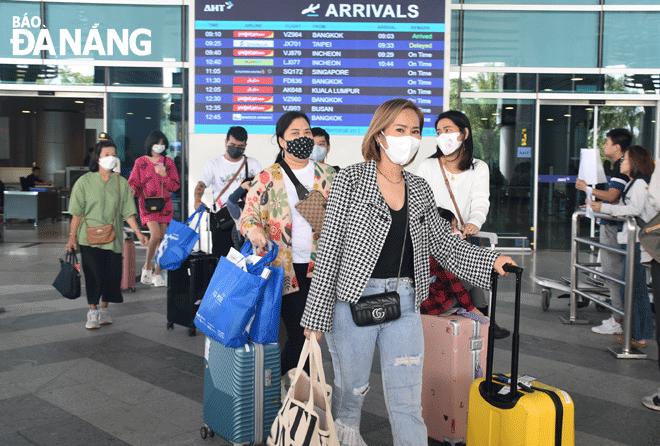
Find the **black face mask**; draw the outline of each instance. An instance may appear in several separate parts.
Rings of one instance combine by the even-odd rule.
[[[287,142],[287,146],[286,151],[295,157],[299,159],[308,159],[313,151],[314,143],[314,139],[304,136],[285,142]]]
[[[237,159],[241,157],[246,149],[244,147],[240,147],[233,145],[228,145],[227,148],[227,152],[229,156],[233,159]]]

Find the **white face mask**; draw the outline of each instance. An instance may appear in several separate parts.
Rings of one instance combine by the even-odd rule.
[[[412,136],[402,136],[398,137],[392,136],[386,136],[388,148],[385,148],[381,143],[381,146],[390,160],[394,163],[400,165],[405,165],[415,156],[421,143],[421,139],[418,139]]]
[[[449,155],[455,152],[459,148],[460,148],[463,142],[458,140],[458,137],[462,134],[459,132],[454,133],[444,133],[440,134],[437,138],[437,142],[438,146],[444,155]]]
[[[152,146],[152,151],[158,154],[162,153],[165,150],[166,146],[164,145],[158,145],[156,144]]]
[[[327,148],[318,145],[314,145],[312,153],[309,158],[314,161],[321,162],[325,159],[327,152]]]
[[[113,156],[107,156],[98,160],[100,161],[98,162],[99,166],[105,170],[112,171],[115,166],[116,166],[118,159],[117,157]]]

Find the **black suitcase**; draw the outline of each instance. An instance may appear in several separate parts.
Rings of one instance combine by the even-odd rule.
[[[189,328],[189,336],[196,336],[196,328],[193,322],[200,302],[213,275],[218,261],[217,256],[200,251],[195,251],[184,261],[180,268],[167,272],[167,328],[172,330],[175,323]]]

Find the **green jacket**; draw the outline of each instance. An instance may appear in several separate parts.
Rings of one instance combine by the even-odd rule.
[[[100,172],[89,172],[78,179],[74,185],[71,194],[69,208],[69,214],[83,217],[77,233],[77,245],[90,246],[110,250],[117,253],[121,253],[123,244],[123,220],[137,213],[133,197],[127,180],[113,173],[107,182],[103,181]],[[115,238],[112,242],[101,245],[91,245],[87,242],[86,229],[88,223],[90,227],[105,225],[113,222],[115,233]]]

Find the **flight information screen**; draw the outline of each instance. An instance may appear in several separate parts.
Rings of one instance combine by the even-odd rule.
[[[195,133],[225,133],[229,125],[241,125],[251,133],[264,134],[274,133],[276,120],[287,111],[301,111],[307,114],[313,127],[319,126],[336,135],[363,135],[378,105],[392,98],[399,97],[410,99],[426,114],[424,135],[436,135],[431,123],[442,110],[444,79],[444,1],[430,0],[395,3],[325,3],[276,0],[244,0],[222,1],[197,0],[195,8],[194,89]]]

